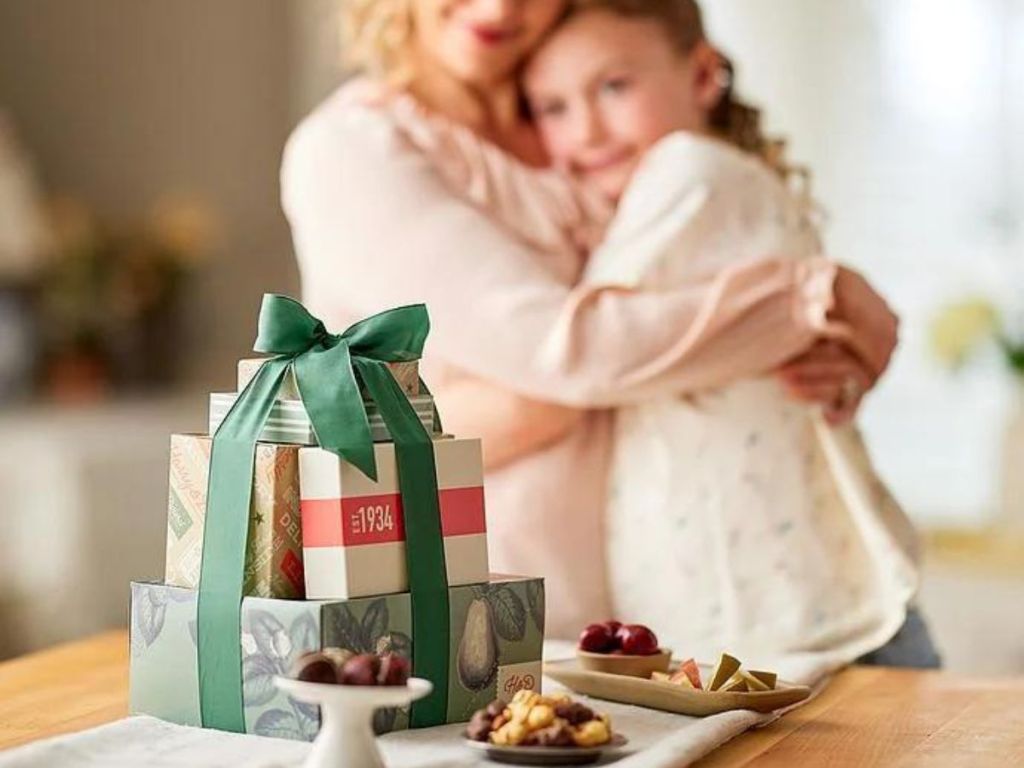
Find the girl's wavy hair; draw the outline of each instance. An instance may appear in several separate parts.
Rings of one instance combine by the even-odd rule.
[[[763,129],[761,111],[739,99],[735,92],[735,67],[728,58],[719,53],[722,63],[722,95],[709,117],[711,128],[715,135],[743,150],[759,157],[787,181],[799,181],[809,185],[808,173],[805,169],[790,165],[785,158],[786,140],[767,136]],[[655,21],[662,26],[671,44],[682,54],[689,54],[702,42],[707,40],[702,11],[696,0],[572,0],[569,13],[587,10],[605,10],[618,15]]]
[[[342,0],[341,5],[343,55],[345,66],[354,71],[361,71],[392,85],[402,85],[408,83],[413,74],[409,58],[413,29],[412,0]]]

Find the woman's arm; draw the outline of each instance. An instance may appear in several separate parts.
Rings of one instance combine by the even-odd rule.
[[[544,269],[539,258],[473,208],[452,195],[424,157],[408,146],[381,113],[337,110],[314,116],[297,131],[288,145],[283,170],[284,205],[293,229],[307,302],[330,324],[389,307],[418,301],[428,304],[434,328],[427,351],[463,369],[533,398],[581,407],[613,406],[659,394],[715,386],[740,376],[762,374],[807,349],[826,327],[825,314],[831,306],[835,266],[822,259],[799,263],[771,259],[740,265],[684,290],[661,293],[566,288]]]
[[[583,411],[523,397],[493,383],[469,376],[457,378],[434,390],[439,410],[445,414],[445,428],[454,434],[471,434],[482,439],[485,471],[493,471],[525,455],[532,454],[558,442],[572,430],[583,416]]]
[[[597,245],[614,212],[613,206],[600,195],[574,183],[569,177],[553,170],[530,167],[497,146],[464,127],[430,114],[410,97],[404,96],[392,101],[390,113],[406,139],[430,160],[431,164],[454,192],[485,211],[492,220],[510,229],[521,240],[544,251],[563,251],[581,253]]]

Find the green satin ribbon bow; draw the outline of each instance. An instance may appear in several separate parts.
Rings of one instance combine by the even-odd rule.
[[[386,311],[355,324],[341,334],[332,334],[298,302],[283,296],[264,295],[255,351],[272,354],[238,397],[213,438],[199,594],[197,634],[201,716],[204,726],[238,732],[245,732],[240,623],[243,579],[256,444],[289,368],[293,371],[301,398],[320,446],[356,466],[371,479],[378,479],[374,447],[359,383],[375,403],[394,441],[406,536],[406,555],[413,614],[413,670],[434,683],[433,693],[413,706],[411,724],[417,728],[446,722],[450,623],[446,572],[432,440],[386,364],[419,359],[430,326],[423,304]]]

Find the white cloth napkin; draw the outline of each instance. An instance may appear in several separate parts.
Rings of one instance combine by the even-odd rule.
[[[136,716],[79,733],[34,743],[0,755],[0,768],[141,768],[229,768],[300,768],[310,746],[305,743],[180,726],[146,716]],[[771,718],[749,712],[734,712],[703,719],[686,718],[665,713],[602,703],[602,709],[610,713],[617,727],[630,740],[617,767],[671,768],[687,765],[738,734]],[[401,732],[383,737],[379,742],[387,765],[396,768],[468,768],[493,764],[462,744],[463,724],[423,730]]]
[[[175,725],[147,716],[135,716],[83,732],[38,742],[0,754],[0,768],[141,768],[300,768],[310,748],[307,743],[236,734]],[[748,729],[766,724],[778,716],[738,710],[704,718],[695,718],[578,696],[579,700],[611,716],[614,730],[626,736],[630,742],[614,757],[605,758],[620,768],[681,768],[697,760]],[[392,768],[471,768],[495,765],[462,743],[463,724],[405,731],[387,735],[378,740],[387,765]],[[789,659],[774,667],[787,679],[823,688],[832,666],[817,654]],[[550,642],[545,649],[546,658],[558,658],[572,647]],[[544,691],[561,688],[545,678]]]

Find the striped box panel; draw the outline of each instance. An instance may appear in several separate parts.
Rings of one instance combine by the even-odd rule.
[[[375,445],[379,479],[376,483],[332,453],[314,447],[300,450],[300,497],[306,594],[308,599],[344,599],[409,590],[405,558],[405,530],[393,443]],[[488,566],[481,445],[479,440],[446,439],[434,441],[439,493],[439,502],[449,585],[479,584],[487,580]]]
[[[400,387],[407,396],[412,397],[421,395],[418,361],[389,363],[388,367]],[[242,392],[266,360],[264,358],[250,358],[240,360],[237,366],[237,389]],[[290,399],[294,400],[299,399],[298,388],[296,384],[293,371],[289,370],[284,379],[279,397],[286,400]]]
[[[273,407],[259,441],[264,442],[314,446],[318,443],[308,417],[300,400],[278,400]],[[209,421],[209,434],[214,434],[236,400],[238,393],[211,393],[210,398]],[[424,428],[431,434],[435,433],[433,397],[427,395],[420,395],[409,399]],[[375,406],[367,402],[367,413],[372,439],[376,442],[386,442],[391,440],[390,433]]]

